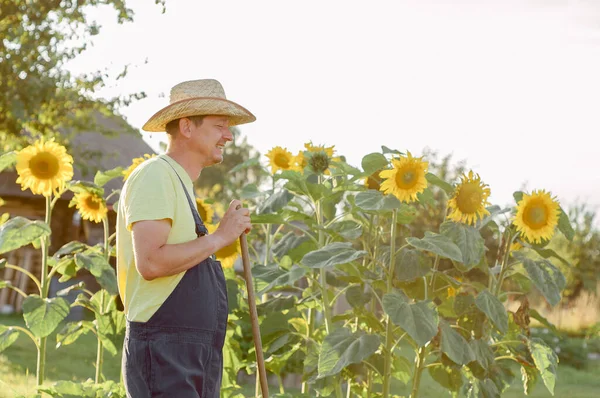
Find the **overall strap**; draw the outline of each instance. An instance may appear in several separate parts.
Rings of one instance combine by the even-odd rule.
[[[208,231],[203,223],[196,207],[195,203],[191,198],[184,183],[174,167],[164,158],[160,158],[163,160],[174,170],[180,181],[190,207],[195,223],[196,233],[198,237],[203,236],[208,234]]]

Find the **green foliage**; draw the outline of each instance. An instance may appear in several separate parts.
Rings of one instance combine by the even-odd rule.
[[[49,235],[51,231],[48,225],[41,221],[31,221],[25,218],[19,216],[11,219],[0,226],[0,254],[8,252],[33,243],[37,240],[45,237]]]

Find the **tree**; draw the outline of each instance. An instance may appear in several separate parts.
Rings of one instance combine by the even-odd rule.
[[[21,147],[28,138],[23,131],[33,136],[54,136],[60,131],[74,133],[83,129],[97,128],[96,121],[98,114],[114,115],[120,106],[127,105],[130,101],[144,97],[144,92],[110,99],[94,99],[93,94],[111,77],[105,70],[74,77],[64,66],[67,62],[83,52],[86,48],[91,38],[99,33],[101,26],[89,17],[91,8],[101,5],[109,5],[115,9],[119,23],[132,21],[133,11],[127,8],[124,0],[0,0],[0,98],[0,146],[6,151]],[[122,78],[127,72],[127,67],[116,78]],[[164,6],[163,0],[156,0]]]

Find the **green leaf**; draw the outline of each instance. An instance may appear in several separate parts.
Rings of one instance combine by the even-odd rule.
[[[488,344],[483,340],[479,339],[475,339],[468,342],[475,356],[476,361],[488,372],[492,369],[495,361],[494,354],[492,350]]]
[[[557,354],[540,339],[538,338],[533,338],[528,341],[528,347],[533,358],[536,367],[540,373],[543,381],[550,393],[554,396],[554,390],[557,374],[558,358]]]
[[[419,346],[423,346],[433,338],[437,334],[439,318],[434,306],[432,302],[426,301],[420,301],[409,305],[407,297],[397,291],[394,292],[384,295],[383,300],[383,306],[384,310],[390,317],[393,323],[401,327]]]
[[[451,239],[451,240],[460,250],[462,254],[462,259],[460,262],[466,266],[468,271],[479,264],[485,252],[485,242],[478,229],[468,225],[448,221],[441,224],[440,229],[441,234]]]
[[[19,338],[20,332],[12,327],[3,325],[0,325],[0,353],[2,352],[11,345]]]
[[[427,231],[424,238],[420,239],[413,237],[408,237],[406,240],[410,245],[416,248],[434,253],[444,258],[448,258],[458,262],[462,262],[463,256],[459,247],[449,238],[443,235],[435,234]]]
[[[483,380],[476,380],[472,381],[466,393],[466,398],[500,398],[501,396],[499,391],[495,383],[491,379],[487,378]]]
[[[345,239],[350,240],[358,239],[362,234],[363,230],[360,224],[350,220],[340,221],[335,223],[331,225],[328,229],[336,233]]]
[[[93,248],[86,244],[78,241],[72,241],[62,246],[59,250],[54,253],[53,257],[58,259],[62,256],[69,254],[73,254],[82,252],[88,250],[93,250]]]
[[[297,298],[294,296],[281,296],[271,297],[265,302],[257,305],[257,311],[259,316],[275,312],[279,312],[293,308],[296,306]]]
[[[451,197],[454,193],[454,187],[434,174],[430,173],[427,173],[425,177],[429,183],[438,187],[442,189],[446,192],[447,195]]]
[[[82,335],[86,334],[91,330],[95,329],[92,323],[88,321],[80,321],[78,322],[70,322],[65,325],[60,332],[57,333],[56,338],[56,347],[57,349],[61,346],[72,344],[74,342]]]
[[[424,191],[417,194],[417,199],[420,204],[429,206],[434,207],[438,204],[437,203],[433,194],[433,193],[429,187],[424,190]]]
[[[521,191],[517,191],[513,193],[513,198],[514,198],[516,203],[518,204],[523,198],[524,193]]]
[[[261,295],[270,291],[274,288],[279,287],[292,286],[298,280],[305,276],[306,270],[294,264],[289,271],[280,268],[276,265],[263,266],[257,265],[252,268],[252,274],[255,279],[257,294]]]
[[[257,185],[253,183],[251,184],[245,185],[242,189],[240,193],[240,198],[243,199],[251,199],[259,197],[264,195],[267,193],[259,191]]]
[[[349,304],[354,308],[361,308],[370,301],[372,296],[370,292],[365,293],[363,285],[353,285],[347,289],[345,296]]]
[[[431,258],[417,250],[408,248],[402,249],[397,258],[395,268],[396,274],[396,278],[401,281],[412,281],[426,275],[431,270],[432,264]]]
[[[7,260],[3,258],[1,259],[0,260],[0,270],[4,269],[6,267],[7,261]]]
[[[573,229],[568,216],[563,209],[559,205],[560,213],[558,223],[558,228],[569,241],[572,241],[576,232]]]
[[[382,153],[385,154],[392,154],[399,155],[403,155],[405,154],[397,150],[388,148],[387,146],[382,145]]]
[[[68,188],[74,193],[81,193],[86,192],[100,197],[104,197],[104,189],[96,184],[86,181],[79,181],[75,180],[68,183]]]
[[[347,366],[354,363],[359,363],[373,354],[379,348],[380,342],[380,338],[376,335],[369,335],[361,333],[353,333],[344,326],[333,331],[325,337],[319,354],[318,367],[318,379],[338,374]]]
[[[355,205],[362,210],[367,211],[384,212],[390,212],[394,209],[400,209],[401,203],[394,195],[385,195],[381,192],[376,190],[369,190],[367,191],[359,192],[355,197]]]
[[[97,186],[101,187],[113,179],[119,177],[123,177],[123,167],[119,167],[121,166],[105,171],[97,171],[97,172],[94,178],[94,182]]]
[[[530,308],[528,312],[529,317],[534,319],[541,323],[544,326],[550,330],[553,334],[558,335],[560,334],[559,330],[537,311],[536,309]]]
[[[469,344],[462,335],[453,329],[450,325],[445,322],[441,322],[441,349],[454,363],[461,365],[467,364],[475,360],[475,356]]]
[[[0,254],[8,252],[30,244],[39,239],[50,235],[51,231],[48,225],[41,221],[31,221],[26,218],[20,216],[16,216],[0,226]]]
[[[294,197],[290,192],[286,190],[282,190],[273,194],[266,199],[256,210],[256,214],[269,214],[276,213],[280,210],[287,205],[287,203]]]
[[[68,301],[63,298],[59,297],[48,299],[43,299],[37,295],[30,295],[23,301],[23,316],[29,330],[38,338],[50,335],[64,319],[68,316],[70,309]]]
[[[96,253],[79,253],[75,255],[75,262],[78,267],[88,270],[96,279],[103,289],[105,289],[112,295],[117,295],[118,293],[117,281],[115,272],[111,265],[105,260],[104,256]]]
[[[508,329],[508,316],[505,308],[498,298],[493,295],[486,289],[480,292],[476,298],[475,301],[476,306],[484,313],[498,329],[503,335]]]
[[[290,231],[275,243],[272,247],[273,254],[278,257],[282,257],[287,254],[291,250],[296,248],[299,246],[305,241],[309,239],[306,235],[299,235],[294,231]]]
[[[431,376],[435,381],[443,387],[451,391],[455,392],[459,391],[463,384],[463,380],[461,372],[459,367],[453,366],[448,366],[440,365],[438,366],[429,367],[428,369]]]
[[[363,250],[355,250],[349,242],[335,242],[320,249],[308,253],[303,257],[301,262],[306,266],[310,268],[325,268],[341,264],[349,263],[357,259],[365,256],[367,252]]]
[[[253,214],[251,216],[251,223],[254,224],[283,224],[285,221],[281,214],[279,213],[275,213],[273,214],[259,214],[261,215]]]
[[[14,166],[14,163],[15,165],[17,159],[17,155],[15,151],[11,151],[3,154],[0,157],[0,172],[2,172],[5,168]]]
[[[370,153],[363,157],[361,164],[365,174],[370,175],[379,170],[385,169],[389,166],[389,162],[382,153]]]
[[[232,174],[245,169],[257,166],[260,166],[260,162],[258,157],[254,157],[247,160],[242,163],[237,165],[231,169],[229,170],[229,174]]]
[[[85,282],[81,281],[81,282],[71,285],[56,292],[56,296],[62,297],[67,295],[73,291],[75,290],[84,289],[85,287]]]
[[[535,385],[536,385],[540,375],[537,369],[533,366],[521,365],[521,372],[524,391],[525,394],[528,395],[532,392]]]
[[[560,294],[566,284],[566,280],[562,272],[547,260],[542,260],[534,261],[530,259],[524,258],[522,259],[524,267],[533,283],[540,291],[552,306],[558,304],[561,298]]]

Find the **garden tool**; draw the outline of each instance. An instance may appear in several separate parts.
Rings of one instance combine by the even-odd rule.
[[[259,373],[261,389],[263,398],[268,398],[269,394],[263,354],[262,349],[262,345],[255,299],[253,282],[251,273],[251,269],[248,252],[248,247],[246,235],[247,234],[243,233],[240,237],[240,243],[242,254],[244,273],[248,295],[248,302],[250,311],[250,315],[258,369]]]

